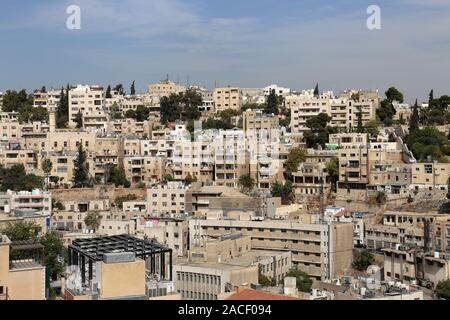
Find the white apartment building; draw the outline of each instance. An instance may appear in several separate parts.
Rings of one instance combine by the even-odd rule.
[[[103,88],[99,86],[79,85],[69,90],[69,127],[75,127],[76,125],[75,118],[80,111],[83,115],[101,111],[104,105],[104,101]]]
[[[268,96],[272,91],[273,90],[275,90],[275,94],[281,96],[285,96],[290,94],[291,93],[291,89],[289,88],[282,87],[275,84],[271,84],[263,89],[264,91],[264,95]]]

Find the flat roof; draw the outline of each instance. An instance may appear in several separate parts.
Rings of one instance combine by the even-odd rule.
[[[69,246],[69,248],[78,252],[96,261],[102,261],[104,254],[110,253],[129,252],[135,253],[137,257],[141,257],[156,253],[171,252],[172,250],[161,245],[152,239],[153,240],[142,240],[126,234],[121,235],[79,239],[74,240]]]

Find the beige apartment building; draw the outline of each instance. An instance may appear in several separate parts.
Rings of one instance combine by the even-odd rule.
[[[171,94],[175,94],[182,93],[186,91],[186,87],[183,86],[171,81],[167,80],[166,81],[162,81],[157,83],[151,84],[148,86],[148,90],[151,95],[154,95],[160,97],[167,97],[171,95]]]
[[[238,181],[240,176],[250,173],[249,168],[249,159],[245,141],[245,136],[243,131],[224,130],[220,130],[213,144],[215,160],[215,181],[217,186],[225,186],[233,188],[238,188]]]
[[[218,296],[226,292],[230,292],[243,285],[258,282],[258,266],[250,266],[246,267],[234,265],[217,263],[201,263],[178,262],[173,265],[175,287],[183,300],[218,300]]]
[[[48,110],[55,110],[58,106],[60,100],[61,94],[61,90],[50,90],[45,92],[39,91],[34,92],[33,97],[34,95],[33,106],[34,107],[43,107],[47,109]]]
[[[385,279],[410,283],[416,282],[416,280],[425,281],[424,285],[428,285],[430,288],[435,288],[440,281],[444,281],[450,279],[450,261],[448,255],[436,252],[431,254],[425,253],[417,248],[384,249],[384,275]]]
[[[273,183],[283,181],[283,161],[280,160],[280,140],[279,121],[278,116],[265,114],[260,110],[248,110],[243,113],[243,130],[245,134],[247,148],[249,155],[250,175],[255,181],[257,188],[263,189],[267,189],[271,187]]]
[[[144,156],[125,156],[123,162],[126,178],[133,184],[137,184],[142,182],[148,185],[155,184],[162,181],[163,177],[165,173],[166,161],[165,159],[160,157]]]
[[[357,91],[343,92],[339,97],[334,96],[333,92],[325,92],[318,96],[313,95],[313,90],[308,90],[299,95],[290,95],[285,97],[285,104],[291,111],[291,124],[292,132],[304,132],[310,129],[305,125],[307,120],[321,113],[327,113],[331,118],[330,126],[346,130],[350,130],[357,126],[360,111],[363,124],[376,119],[376,109],[379,103],[378,92],[369,92]]]
[[[385,248],[389,248],[394,249],[400,245],[407,244],[413,244],[422,248],[425,244],[425,240],[424,227],[428,220],[429,224],[429,228],[430,232],[429,237],[429,245],[430,247],[433,236],[433,225],[438,215],[437,213],[396,212],[392,211],[388,211],[383,214],[383,218],[381,224],[366,222],[364,226],[365,237],[364,238],[365,244],[368,248],[377,250]]]
[[[7,236],[0,234],[0,300],[45,300],[45,267],[40,262],[33,259],[17,260],[11,260],[10,255],[11,247],[18,249],[19,245],[13,244]],[[37,247],[43,247],[38,244],[37,243]]]
[[[334,223],[330,225],[322,224],[307,224],[289,221],[251,221],[194,219],[189,221],[190,241],[191,248],[195,246],[201,246],[205,241],[205,237],[217,237],[221,235],[232,233],[239,233],[250,236],[252,240],[251,245],[252,249],[265,250],[287,251],[292,253],[292,265],[316,279],[335,278],[342,274],[352,265],[353,231],[351,223]]]
[[[434,221],[434,242],[433,240],[435,250],[439,251],[444,252],[450,253],[450,215],[442,215],[436,217]]]
[[[412,174],[411,189],[416,190],[430,190],[428,191],[437,190],[447,190],[448,186],[448,182],[450,175],[450,163],[416,163],[412,165]]]
[[[36,153],[32,150],[25,150],[21,148],[20,144],[14,141],[9,140],[7,144],[0,143],[0,165],[6,168],[9,168],[15,165],[23,165],[27,173],[35,173],[36,169],[38,169],[38,161]]]
[[[257,265],[259,272],[268,277],[274,279],[278,285],[292,268],[292,258],[290,252],[276,251],[251,250],[251,237],[236,233],[234,234],[227,234],[214,238],[208,239],[201,247],[193,246],[189,252],[189,261],[197,263],[222,263],[241,266],[246,266]]]
[[[136,236],[139,237],[145,236],[149,239],[154,239],[158,242],[173,250],[174,254],[179,257],[186,257],[188,254],[188,244],[189,238],[188,233],[188,221],[183,219],[173,218],[160,218],[152,217],[150,218],[142,216],[134,220],[136,221]]]
[[[338,189],[347,189],[347,185],[352,190],[366,190],[367,183],[369,182],[369,157],[368,159],[369,147],[368,138],[367,134],[348,133],[348,134],[343,133],[341,134],[334,134],[330,135],[329,140],[330,144],[335,144],[339,146],[338,152],[339,166],[339,176]]]
[[[222,88],[216,88],[213,93],[215,112],[218,112],[229,109],[237,110],[241,110],[243,103],[243,98],[241,89],[237,87],[226,87]]]
[[[147,189],[147,212],[151,215],[156,217],[165,216],[179,216],[185,213],[185,205],[187,189],[183,183],[175,182],[168,182],[167,185],[159,185],[159,186]]]
[[[205,215],[209,212],[214,211],[219,211],[226,215],[231,212],[251,212],[257,215],[262,215],[267,212],[262,199],[251,197],[242,193],[236,189],[224,186],[200,186],[196,183],[187,191],[186,195],[185,210],[189,213],[199,215]],[[274,198],[270,198],[267,200],[271,200]]]
[[[326,170],[326,163],[304,163],[300,163],[300,164],[297,172],[293,173],[293,186],[295,195],[299,197],[319,196],[322,189],[326,196],[330,191],[330,179],[328,174]]]
[[[83,115],[93,113],[98,111],[102,111],[104,105],[103,88],[99,86],[77,85],[76,87],[69,90],[69,122],[68,124],[70,128],[74,128],[76,125],[75,119],[78,112],[81,112]]]

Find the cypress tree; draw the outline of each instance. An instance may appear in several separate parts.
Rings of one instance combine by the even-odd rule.
[[[415,104],[413,108],[413,112],[411,117],[410,119],[409,128],[409,132],[410,134],[419,129],[419,120],[420,122],[418,103],[416,98]]]
[[[314,96],[317,97],[320,95],[319,88],[319,84],[317,83],[315,88],[314,91]]]
[[[130,93],[131,95],[135,95],[135,81],[133,81],[130,89]]]
[[[109,99],[112,98],[111,91],[111,87],[112,86],[108,85],[105,96],[105,98]]]
[[[363,133],[364,131],[362,117],[362,109],[360,106],[359,111],[357,115],[357,132],[359,133]]]
[[[76,158],[74,161],[74,166],[73,181],[74,187],[78,188],[82,188],[87,186],[89,181],[88,172],[86,164],[87,155],[83,148],[83,141],[81,140],[78,147],[78,153]]]

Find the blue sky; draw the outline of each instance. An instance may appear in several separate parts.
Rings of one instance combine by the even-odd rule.
[[[123,83],[126,88],[135,79],[138,91],[144,91],[147,84],[165,78],[166,74],[185,83],[189,74],[190,82],[213,88],[215,82],[219,85],[238,85],[244,87],[259,87],[274,83],[297,89],[311,88],[319,81],[321,89],[338,91],[349,88],[370,89],[378,88],[383,92],[393,84],[404,92],[409,103],[417,97],[424,101],[430,89],[434,87],[436,95],[450,93],[450,0],[277,0],[227,0],[122,0],[2,0],[0,15],[0,90],[26,88],[30,90],[43,86],[58,87],[64,84],[88,83],[105,85]],[[366,28],[366,9],[371,3],[381,7],[382,30],[370,31]],[[74,3],[81,7],[81,30],[66,30],[66,7]]]

